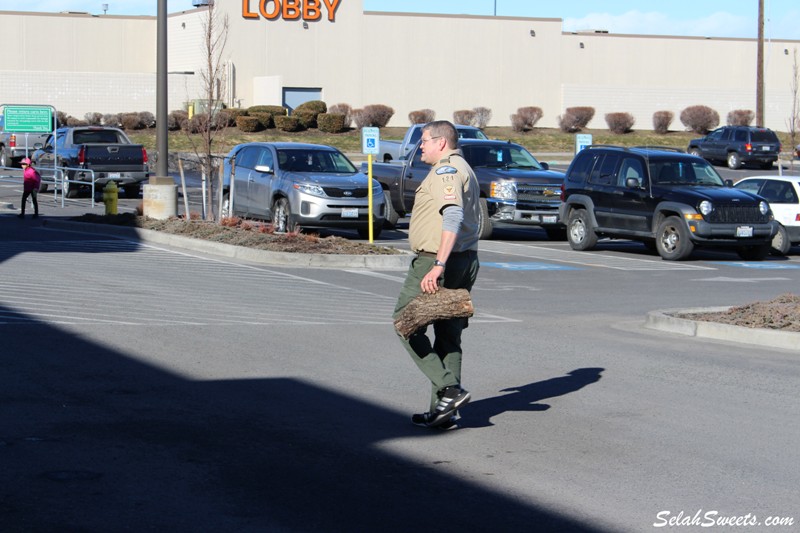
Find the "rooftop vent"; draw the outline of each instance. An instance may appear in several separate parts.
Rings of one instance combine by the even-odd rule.
[[[192,3],[194,7],[201,7],[210,5],[214,3],[213,0],[192,0]]]

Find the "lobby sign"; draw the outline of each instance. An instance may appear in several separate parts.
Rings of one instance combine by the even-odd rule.
[[[255,19],[264,18],[268,20],[275,20],[279,19],[292,20],[317,21],[321,19],[324,11],[328,21],[333,22],[341,0],[242,0],[242,16],[246,19]]]

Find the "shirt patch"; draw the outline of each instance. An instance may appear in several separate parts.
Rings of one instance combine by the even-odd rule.
[[[451,166],[442,166],[436,170],[436,174],[440,175],[447,174],[455,174],[459,171],[457,169]]]
[[[450,185],[444,187],[444,194],[443,198],[446,200],[454,200],[456,199],[455,190],[454,186]]]

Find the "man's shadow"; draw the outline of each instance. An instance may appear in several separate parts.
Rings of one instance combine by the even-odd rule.
[[[469,415],[459,421],[459,426],[476,428],[494,425],[491,421],[492,417],[508,411],[545,411],[551,407],[547,404],[536,403],[542,400],[568,394],[579,390],[588,385],[600,381],[603,368],[580,368],[572,371],[562,377],[554,378],[517,387],[506,388],[500,391],[513,393],[478,400],[470,403],[468,407]]]

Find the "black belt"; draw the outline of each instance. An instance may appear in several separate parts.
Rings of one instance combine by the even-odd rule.
[[[437,253],[424,251],[418,251],[417,254],[419,256],[433,258],[435,259],[437,257]],[[473,250],[467,250],[460,252],[451,252],[449,257],[457,257],[468,254],[475,251]]]

